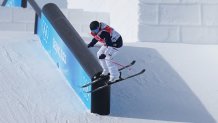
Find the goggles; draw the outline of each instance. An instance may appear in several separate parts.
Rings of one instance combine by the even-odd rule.
[[[99,32],[99,28],[98,28],[94,30],[92,30],[90,31],[96,34]]]

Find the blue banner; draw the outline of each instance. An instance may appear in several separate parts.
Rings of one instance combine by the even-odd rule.
[[[91,81],[91,80],[75,57],[69,49],[65,44],[63,40],[60,37],[51,24],[43,14],[41,15],[41,19],[38,19],[37,35],[38,34],[39,35],[41,42],[41,43],[45,49],[52,58],[59,68],[63,73],[65,76],[67,80],[75,91],[76,92],[87,107],[89,110],[91,107],[91,94],[89,94],[85,93],[83,89],[80,88],[80,86],[85,84]],[[87,90],[89,90],[92,88],[88,87]]]
[[[8,0],[5,6],[10,7],[21,7],[22,3],[22,0]]]

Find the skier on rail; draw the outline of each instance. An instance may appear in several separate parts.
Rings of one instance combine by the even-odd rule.
[[[92,47],[98,42],[104,43],[103,44],[97,53],[97,56],[101,65],[103,69],[103,71],[101,75],[100,76],[104,77],[110,73],[110,77],[109,81],[112,82],[113,82],[119,79],[119,74],[120,76],[117,66],[114,64],[113,64],[111,60],[115,57],[118,52],[118,49],[122,47],[123,43],[121,35],[116,31],[105,23],[96,21],[92,21],[90,24],[91,36],[92,34],[93,38],[92,41],[88,44],[88,48]]]

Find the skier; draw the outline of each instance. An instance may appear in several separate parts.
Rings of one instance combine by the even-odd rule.
[[[94,21],[93,20],[90,24],[91,36],[92,34],[93,38],[92,41],[88,44],[88,48],[92,47],[98,42],[104,43],[103,44],[97,53],[97,56],[101,65],[103,69],[103,71],[101,75],[100,76],[102,77],[107,76],[110,72],[110,77],[109,81],[112,82],[113,82],[119,79],[119,72],[117,66],[114,64],[113,64],[111,60],[115,57],[118,52],[118,48],[121,48],[123,44],[122,38],[120,34],[112,28],[106,24],[102,22]]]

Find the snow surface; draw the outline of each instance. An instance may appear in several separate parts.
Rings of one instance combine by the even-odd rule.
[[[158,123],[181,122],[208,123],[213,123],[218,121],[218,78],[216,74],[218,73],[218,45],[212,45],[173,44],[151,43],[130,43],[120,50],[120,55],[114,60],[122,64],[127,64],[133,59],[137,60],[136,65],[132,68],[127,70],[122,74],[125,76],[140,70],[146,67],[146,72],[139,77],[127,80],[112,86],[111,103],[111,114],[108,116],[101,116],[89,113],[85,107],[66,81],[64,77],[42,47],[37,36],[30,33],[14,32],[0,32],[0,110],[0,123],[91,123],[136,123]],[[91,49],[95,54],[98,48],[96,47]]]
[[[210,123],[218,121],[218,75],[217,77],[218,69],[218,45],[202,45],[180,44],[143,43],[131,43],[121,50],[120,62],[124,63],[132,59],[136,59],[137,63],[133,69],[129,73],[146,67],[146,72],[143,76],[127,81],[124,83],[120,83],[114,86],[112,93],[112,115],[127,117],[147,119],[171,121],[205,123]]]

